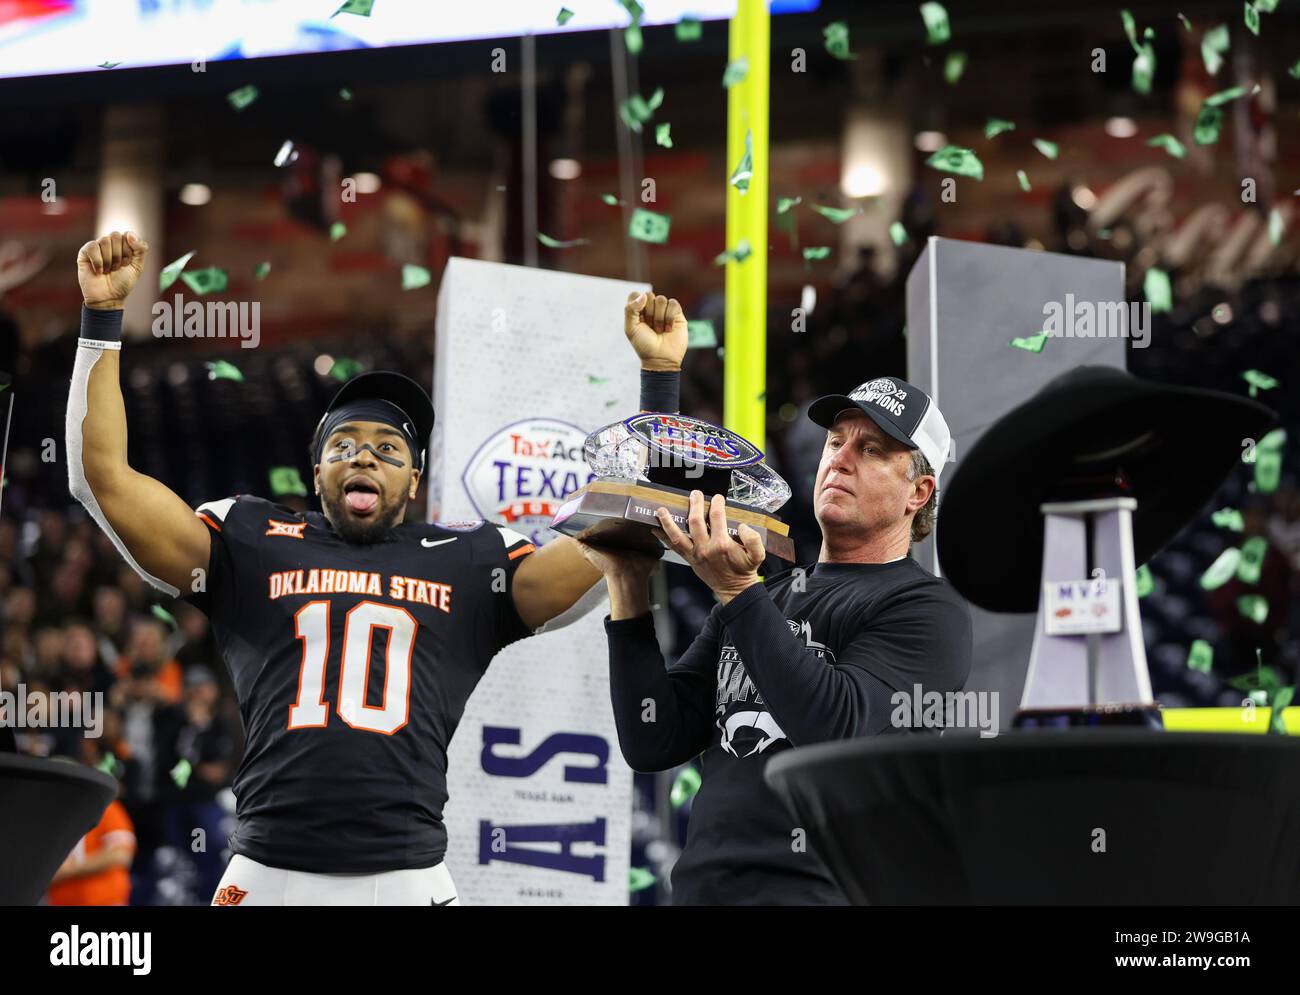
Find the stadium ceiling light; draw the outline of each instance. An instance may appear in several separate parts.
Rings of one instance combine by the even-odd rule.
[[[847,171],[842,182],[843,193],[850,198],[858,198],[878,196],[884,192],[886,187],[886,179],[884,173],[874,166],[867,164],[860,164]]]
[[[1095,206],[1097,198],[1095,194],[1085,185],[1079,185],[1072,188],[1071,195],[1074,204],[1082,210],[1089,211]]]
[[[66,200],[62,198],[57,197],[52,200],[42,204],[42,213],[48,215],[60,215],[66,213],[67,209]]]
[[[549,172],[552,177],[558,180],[575,180],[581,175],[582,169],[579,161],[569,158],[557,158],[549,163]]]
[[[921,152],[932,153],[937,151],[948,143],[947,137],[943,132],[927,130],[917,133],[914,139],[915,148]]]
[[[1117,116],[1106,119],[1105,130],[1109,136],[1119,138],[1127,138],[1132,137],[1138,132],[1138,126],[1132,118]]]
[[[190,206],[201,206],[207,204],[211,199],[211,190],[207,185],[199,183],[188,183],[183,186],[179,196],[181,201]]]
[[[328,354],[321,354],[315,360],[313,364],[313,368],[316,373],[321,376],[328,375],[334,364],[334,360],[332,356]]]
[[[378,175],[372,172],[358,172],[353,178],[357,192],[363,194],[372,194],[377,192],[381,189],[382,181]]]

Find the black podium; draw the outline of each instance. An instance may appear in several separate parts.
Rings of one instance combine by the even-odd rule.
[[[117,781],[103,772],[78,764],[0,753],[0,905],[37,905],[56,871],[82,836],[94,827],[119,790]]]
[[[1133,730],[1080,729],[1051,732],[1012,732],[993,739],[897,735],[817,745],[777,754],[766,767],[765,778],[805,827],[813,846],[855,904],[1267,905],[1300,903],[1300,740],[1281,736],[1173,733]]]

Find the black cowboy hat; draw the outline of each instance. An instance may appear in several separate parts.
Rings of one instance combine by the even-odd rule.
[[[1199,513],[1243,455],[1243,440],[1260,438],[1276,421],[1276,414],[1260,403],[1223,392],[1149,382],[1112,367],[1080,366],[1055,379],[989,427],[955,469],[940,507],[936,543],[941,572],[968,601],[995,612],[1032,612],[1038,608],[1045,522],[1039,509],[1042,503],[1128,495],[1138,501],[1133,516],[1135,564],[1145,563]]]

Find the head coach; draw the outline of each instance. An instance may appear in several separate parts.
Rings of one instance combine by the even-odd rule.
[[[647,581],[657,561],[648,555],[582,545],[587,556],[605,576],[612,604],[608,630],[611,693],[621,748],[630,766],[639,771],[664,771],[702,755],[702,785],[693,803],[685,847],[672,873],[673,904],[846,904],[846,900],[784,806],[762,779],[767,759],[794,746],[903,731],[891,718],[900,694],[959,691],[970,674],[972,621],[956,592],[909,557],[909,546],[932,530],[938,483],[951,444],[948,427],[930,396],[902,380],[881,376],[844,395],[824,396],[812,404],[808,416],[827,431],[814,487],[813,506],[823,537],[818,561],[765,583],[758,574],[765,555],[757,533],[742,524],[739,543],[726,534],[724,498],[692,492],[686,532],[660,508],[661,539],[685,559],[718,599],[702,630],[679,660],[667,667],[652,628]],[[642,410],[677,411],[677,370],[687,345],[686,319],[676,301],[633,294],[626,307],[625,331],[642,362]]]

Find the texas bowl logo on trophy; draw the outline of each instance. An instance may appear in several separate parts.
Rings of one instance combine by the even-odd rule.
[[[595,545],[621,546],[663,553],[672,562],[682,562],[675,552],[666,550],[651,530],[660,527],[654,510],[665,506],[678,526],[686,530],[690,491],[701,490],[707,498],[720,493],[727,499],[727,528],[734,538],[741,523],[754,527],[769,554],[793,563],[795,556],[787,525],[772,514],[788,500],[791,490],[784,480],[763,462],[763,453],[746,439],[720,426],[685,415],[645,412],[595,430],[584,442],[585,459],[596,478],[574,493],[558,511],[550,527]]]
[[[526,419],[507,425],[490,436],[470,459],[462,476],[462,481],[473,506],[484,519],[507,526],[527,535],[535,545],[541,546],[555,535],[550,530],[551,521],[567,496],[595,477],[583,461],[584,429],[556,419],[539,417]]]

